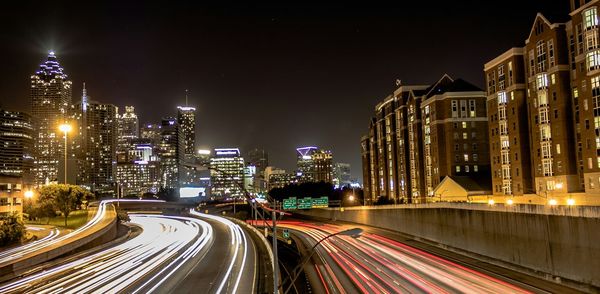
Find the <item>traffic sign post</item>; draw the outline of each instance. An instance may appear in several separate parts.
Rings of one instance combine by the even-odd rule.
[[[283,229],[282,236],[283,234],[283,238],[288,239],[289,239],[290,236],[289,231],[288,229]]]
[[[297,209],[311,209],[312,207],[312,198],[308,197],[303,197],[305,198],[298,199],[297,205]]]
[[[316,198],[312,198],[312,208],[327,208],[329,205],[329,201],[327,196],[323,196],[325,197]]]

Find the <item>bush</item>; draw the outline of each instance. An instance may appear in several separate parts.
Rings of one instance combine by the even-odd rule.
[[[8,215],[0,215],[0,246],[4,246],[18,242],[21,240],[25,233],[25,227],[23,223],[17,214],[12,214]]]
[[[130,220],[129,216],[127,212],[123,210],[117,210],[117,219],[120,223],[129,222]]]

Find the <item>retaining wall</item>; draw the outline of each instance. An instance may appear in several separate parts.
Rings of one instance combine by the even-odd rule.
[[[537,273],[556,280],[565,279],[600,289],[600,207],[568,206],[514,205],[515,206],[451,203],[434,203],[430,204],[361,208],[347,208],[341,212],[339,208],[317,209],[294,212],[308,216],[353,222],[393,230],[427,240],[443,246],[505,262]]]

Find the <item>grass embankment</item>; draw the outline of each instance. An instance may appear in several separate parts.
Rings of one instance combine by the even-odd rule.
[[[76,229],[85,224],[88,220],[88,210],[78,210],[76,211],[72,211],[69,215],[67,219],[67,224],[66,228],[71,229]],[[64,227],[64,216],[57,216],[52,218],[41,218],[35,221],[28,221],[30,220],[25,221],[25,224],[51,225],[58,227]]]

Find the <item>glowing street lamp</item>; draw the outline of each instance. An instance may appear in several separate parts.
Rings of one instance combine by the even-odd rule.
[[[27,191],[25,191],[24,195],[27,199],[31,199],[32,198],[34,194],[33,191],[29,190]]]
[[[67,135],[72,129],[71,125],[67,124],[69,123],[64,123],[59,126],[59,130],[63,132],[64,134],[65,142],[65,146],[64,165],[64,184],[67,184]]]
[[[508,204],[506,205],[513,205],[514,201],[513,203],[513,199],[508,199],[506,203]]]
[[[567,201],[567,205],[571,206],[575,205],[575,200],[572,198],[568,198]]]
[[[493,199],[489,199],[488,201],[488,205],[490,205],[490,206],[495,204],[495,201]]]
[[[548,203],[549,205],[553,206],[557,205],[557,200],[555,199],[550,199]]]
[[[348,198],[349,201],[352,202],[355,200],[355,196],[354,195],[350,195]]]

